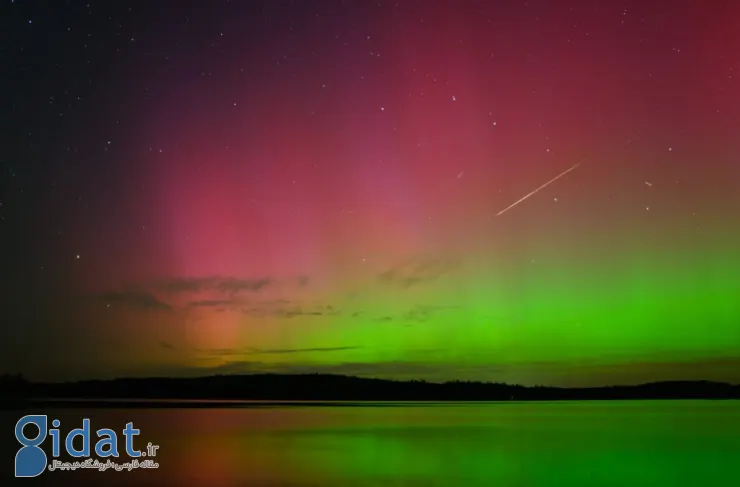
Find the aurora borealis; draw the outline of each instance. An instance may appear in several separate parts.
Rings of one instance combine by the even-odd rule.
[[[4,93],[0,239],[3,272],[0,370],[42,379],[256,372],[326,372],[390,378],[487,380],[527,384],[594,385],[676,379],[740,381],[740,39],[740,5],[732,1],[406,1],[234,2],[72,2],[53,8],[37,2],[7,2],[1,7],[9,74],[2,79]],[[496,213],[580,162],[580,166],[501,215]]]

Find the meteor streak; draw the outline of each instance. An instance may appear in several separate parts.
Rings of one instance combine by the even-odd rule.
[[[502,210],[495,216],[499,216],[507,211],[525,200],[541,190],[555,181],[560,178],[577,168],[580,164],[579,162],[573,166],[549,181],[537,188],[518,200]]]

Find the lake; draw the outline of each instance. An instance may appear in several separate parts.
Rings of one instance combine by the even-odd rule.
[[[135,485],[199,487],[241,486],[328,487],[378,486],[531,487],[560,486],[616,487],[711,486],[733,483],[740,473],[740,401],[639,401],[591,402],[562,402],[350,405],[344,406],[269,405],[166,409],[73,409],[33,411],[61,420],[61,435],[81,425],[82,417],[91,418],[92,431],[106,427],[121,431],[129,420],[141,432],[134,445],[141,450],[150,442],[160,447],[156,453],[157,469],[100,472],[91,470],[45,472],[33,479],[18,479],[12,485]],[[1,453],[4,477],[19,446],[13,435],[13,425],[23,414],[16,411],[0,411],[4,433]],[[126,461],[121,436],[119,463]],[[43,446],[50,452],[48,437]]]

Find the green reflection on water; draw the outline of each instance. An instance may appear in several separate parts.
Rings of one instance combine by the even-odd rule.
[[[366,411],[374,420],[359,421],[359,426],[342,420],[334,427],[308,429],[301,434],[291,433],[290,451],[304,468],[332,474],[338,485],[340,479],[354,483],[364,480],[385,484],[390,481],[404,480],[416,485],[497,485],[550,486],[561,485],[632,486],[715,485],[727,482],[733,475],[732,466],[740,453],[740,410],[737,403],[567,403],[473,406],[431,410],[402,410],[395,422],[387,420],[393,412]]]
[[[735,466],[740,455],[740,401],[647,401],[637,402],[512,403],[439,406],[357,407],[294,407],[215,409],[99,410],[93,413],[68,410],[55,415],[71,426],[82,417],[91,417],[94,427],[118,427],[131,420],[140,429],[143,445],[149,440],[160,445],[159,469],[126,473],[71,472],[42,474],[51,485],[106,485],[241,486],[371,486],[394,485],[417,486],[519,486],[530,487],[561,486],[705,486],[730,484],[737,479]]]

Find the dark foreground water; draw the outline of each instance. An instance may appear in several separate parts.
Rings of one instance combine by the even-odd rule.
[[[81,424],[82,417],[91,418],[92,431],[106,427],[121,431],[128,420],[141,431],[133,446],[142,449],[150,442],[160,446],[156,456],[157,469],[125,471],[47,471],[32,479],[12,479],[12,466],[17,448],[12,427],[23,412],[1,410],[3,445],[0,456],[3,467],[2,485],[95,485],[210,486],[320,486],[337,487],[370,486],[537,487],[541,486],[636,487],[736,485],[740,472],[740,401],[638,401],[634,402],[580,402],[429,405],[355,405],[351,407],[262,407],[179,409],[118,409],[35,411],[60,419],[62,435]],[[121,437],[119,463],[127,462]],[[44,446],[48,452],[51,439],[47,437]]]

